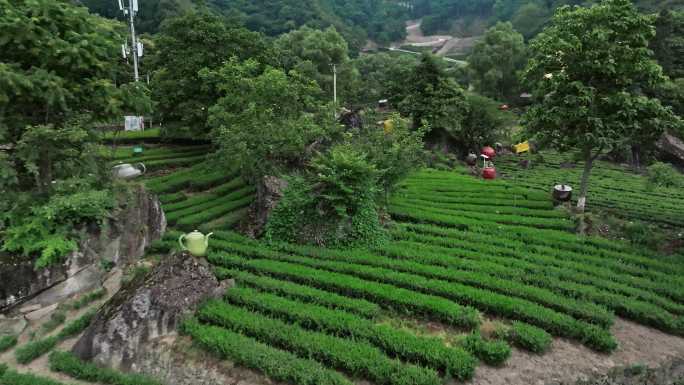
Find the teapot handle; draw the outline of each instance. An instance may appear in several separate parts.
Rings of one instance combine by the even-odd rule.
[[[213,235],[213,232],[211,232],[205,236],[205,246],[208,246],[208,243],[209,237]]]
[[[141,166],[142,170],[141,169],[143,175],[144,174],[146,173],[146,169],[145,165],[141,162],[138,164]]]
[[[184,245],[183,240],[184,239],[186,235],[185,234],[181,234],[183,235],[180,235],[179,240],[178,239],[181,249],[181,250],[185,251],[188,250],[186,246]]]

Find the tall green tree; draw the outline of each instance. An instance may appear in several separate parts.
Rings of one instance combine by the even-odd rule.
[[[518,9],[511,19],[514,29],[520,32],[526,39],[530,39],[540,32],[543,28],[544,24],[548,21],[551,12],[542,4],[535,2],[530,2]]]
[[[415,68],[413,73],[407,80],[408,93],[404,100],[399,104],[399,109],[403,114],[412,116],[413,127],[417,128],[427,124],[429,128],[427,140],[441,142],[451,139],[460,139],[463,127],[462,122],[464,117],[467,113],[468,108],[463,90],[452,78],[448,77],[435,56],[426,54],[421,57],[420,62]]]
[[[594,160],[603,153],[617,147],[637,142],[648,143],[659,137],[664,128],[677,123],[676,117],[656,99],[645,96],[639,89],[643,86],[654,88],[665,80],[661,67],[651,58],[648,45],[654,31],[648,17],[641,15],[629,0],[606,0],[589,8],[562,7],[555,13],[551,25],[531,43],[532,57],[523,75],[534,96],[534,104],[525,115],[524,122],[528,131],[543,144],[551,145],[562,151],[574,148],[580,149],[585,164],[579,191],[578,210],[583,211],[585,207],[590,175]]]
[[[111,80],[119,55],[121,37],[117,33],[117,23],[89,14],[86,8],[76,6],[66,0],[0,0],[0,141],[15,149],[1,159],[3,168],[8,166],[15,170],[14,176],[3,180],[16,182],[15,186],[0,186],[2,190],[11,189],[28,191],[36,189],[48,194],[52,181],[61,177],[79,175],[91,169],[85,167],[87,144],[92,142],[93,131],[90,127],[93,121],[113,118],[127,108],[126,98],[131,93],[144,94],[144,88],[117,88]]]
[[[206,9],[201,9],[168,20],[162,27],[156,41],[156,51],[151,64],[155,71],[152,83],[152,94],[157,106],[156,111],[165,123],[181,123],[180,130],[189,132],[196,135],[206,135],[209,130],[206,124],[209,108],[220,98],[220,93],[210,84],[203,82],[199,75],[200,69],[216,69],[233,56],[242,60],[252,58],[264,62],[270,62],[274,60],[269,43],[259,34],[240,27],[232,27],[226,24],[223,19]]]
[[[327,137],[332,115],[319,101],[321,90],[315,82],[293,71],[287,74],[282,70],[263,65],[253,60],[241,62],[234,58],[212,71],[204,69],[201,76],[216,85],[223,95],[209,111],[209,122],[213,130],[213,139],[219,147],[219,155],[233,165],[237,164],[246,178],[253,181],[260,181],[264,175],[278,175],[294,167],[302,165],[312,154],[309,146]]]
[[[651,42],[651,48],[654,52],[655,57],[663,68],[664,72],[672,78],[684,78],[684,11],[678,12],[673,12],[667,9],[660,12],[655,21],[656,33]]]
[[[476,90],[480,93],[491,98],[499,100],[510,100],[520,94],[519,74],[525,66],[526,50],[523,36],[515,30],[510,22],[498,23],[487,31],[484,37],[477,43],[468,59],[469,66],[472,70],[472,77]]]
[[[354,102],[367,105],[373,105],[382,99],[388,99],[392,106],[397,106],[406,96],[407,89],[406,84],[406,80],[411,76],[418,61],[415,56],[402,54],[398,55],[394,55],[387,53],[378,53],[370,55],[364,55],[354,60],[353,64],[359,73],[359,83],[354,86],[355,93],[353,98]]]
[[[349,49],[347,43],[334,27],[330,27],[324,30],[313,29],[306,26],[280,36],[274,43],[286,71],[294,70],[300,74],[315,80],[324,91],[330,101],[333,95],[333,65],[336,65],[338,82],[338,97],[342,100],[349,99],[353,89],[349,85],[354,83],[358,77],[356,69],[351,65],[349,57]]]

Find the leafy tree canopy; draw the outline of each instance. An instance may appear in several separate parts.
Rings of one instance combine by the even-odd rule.
[[[491,98],[502,100],[508,100],[519,95],[520,89],[518,78],[519,72],[524,68],[526,51],[523,35],[514,30],[511,23],[507,22],[498,24],[488,30],[483,38],[475,46],[472,53],[469,57],[469,66],[472,70],[475,88],[480,93]]]
[[[327,110],[319,101],[321,91],[316,83],[293,71],[288,74],[281,70],[268,66],[264,67],[254,60],[242,62],[234,58],[212,72],[206,69],[202,72],[202,77],[217,85],[219,91],[224,94],[210,110],[209,122],[213,130],[213,138],[220,148],[219,156],[233,164],[238,164],[247,179],[255,181],[266,175],[279,175],[284,171],[301,164],[312,155],[309,146],[326,138],[329,134],[332,111]]]
[[[349,99],[349,93],[352,89],[349,85],[353,84],[357,75],[356,71],[349,61],[348,46],[343,37],[332,27],[322,30],[313,29],[305,26],[297,30],[281,35],[274,43],[286,71],[295,70],[300,74],[316,81],[325,92],[325,95],[329,96],[327,100],[331,100],[333,91],[333,65],[336,65],[338,73],[338,82],[341,99]]]
[[[208,132],[206,125],[208,110],[220,96],[216,89],[210,84],[205,83],[199,75],[200,69],[216,69],[229,58],[236,57],[242,60],[249,58],[266,62],[276,60],[272,54],[270,44],[259,34],[240,27],[230,27],[219,17],[205,10],[189,12],[181,16],[167,20],[163,25],[156,41],[156,52],[151,64],[156,70],[152,81],[153,97],[157,104],[156,112],[165,122],[181,122],[185,129],[190,129],[195,134],[202,135]]]
[[[461,131],[463,118],[467,112],[467,106],[464,92],[454,80],[447,76],[436,57],[426,54],[421,57],[420,62],[408,80],[408,93],[404,100],[398,105],[401,113],[412,116],[414,127],[419,127],[426,123],[429,127],[429,133],[428,138],[434,138],[443,137],[445,133],[449,136],[454,137]]]
[[[654,33],[648,17],[641,15],[629,0],[607,0],[589,8],[562,7],[556,13],[550,26],[531,43],[532,57],[523,76],[533,92],[535,103],[525,115],[525,123],[529,132],[542,142],[563,150],[579,147],[586,163],[580,188],[579,209],[584,210],[589,177],[593,161],[603,152],[624,144],[653,142],[664,129],[676,122],[675,116],[656,99],[647,97],[639,90],[643,87],[653,88],[665,80],[660,66],[651,58],[648,44]]]
[[[3,179],[19,183],[19,189],[30,190],[36,187],[47,193],[51,182],[55,178],[72,175],[82,160],[92,133],[87,127],[92,120],[109,119],[130,108],[127,97],[133,94],[145,97],[143,86],[118,88],[110,80],[119,60],[120,39],[114,22],[89,14],[86,8],[74,6],[67,0],[0,0],[0,140],[16,148],[3,158],[17,174],[13,177]]]

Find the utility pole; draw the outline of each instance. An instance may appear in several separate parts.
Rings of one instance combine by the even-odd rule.
[[[337,106],[337,75],[336,64],[332,64],[333,70],[333,98],[335,109]]]
[[[138,0],[129,0],[128,7],[124,7],[124,0],[118,0],[119,7],[125,16],[128,16],[129,20],[131,37],[131,55],[133,56],[134,72],[134,76],[135,82],[139,82],[140,79],[139,74],[139,59],[143,54],[143,46],[141,42],[138,42],[135,32],[134,20],[139,8],[138,5]],[[128,50],[125,43],[122,47],[123,55],[125,59],[128,52]]]

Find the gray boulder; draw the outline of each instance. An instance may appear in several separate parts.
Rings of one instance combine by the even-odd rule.
[[[218,282],[206,260],[193,258],[188,254],[177,254],[169,257],[143,277],[139,277],[121,289],[101,310],[71,351],[84,360],[91,360],[101,365],[124,370],[137,370],[136,365],[149,342],[162,337],[175,335],[177,328],[183,317],[195,310],[200,303],[209,298],[220,298],[228,287],[232,286],[232,281]]]

